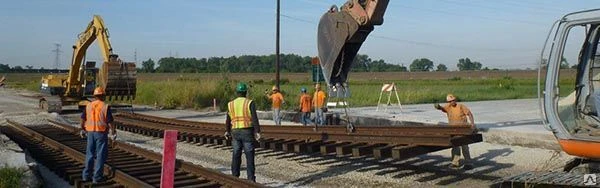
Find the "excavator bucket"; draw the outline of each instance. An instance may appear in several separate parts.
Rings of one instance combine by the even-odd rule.
[[[374,25],[381,25],[383,22],[383,16],[389,0],[371,0],[367,1],[353,0],[348,0],[342,7],[340,11],[333,5],[321,18],[318,27],[317,40],[318,38],[318,54],[325,79],[329,86],[333,86],[337,84],[342,85],[347,82],[348,75],[354,59],[358,51],[370,32],[374,30]]]
[[[127,100],[134,100],[136,93],[136,83],[137,75],[135,63],[125,62],[121,62],[120,60],[114,61],[106,62],[101,66],[98,77],[99,79],[100,85],[104,87],[106,95],[110,99],[123,100],[124,97]]]
[[[318,53],[326,82],[330,85],[335,85],[335,83],[346,83],[347,75],[350,70],[352,62],[367,35],[372,29],[364,29],[359,31],[359,25],[347,12],[326,12],[321,18],[318,27]]]

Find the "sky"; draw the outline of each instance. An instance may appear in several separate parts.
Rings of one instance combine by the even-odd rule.
[[[2,1],[0,8],[0,64],[54,68],[55,62],[55,44],[60,44],[60,68],[68,68],[72,54],[72,47],[78,34],[83,31],[94,15],[101,15],[108,29],[113,50],[125,61],[132,62],[136,59],[140,67],[142,61],[151,58],[155,61],[163,57],[203,57],[275,54],[276,0],[223,0],[219,1],[197,0],[114,0],[92,1],[58,0],[23,0],[19,1]],[[594,0],[390,0],[381,26],[376,26],[358,53],[368,55],[373,59],[383,59],[388,63],[409,65],[415,58],[430,58],[436,65],[442,63],[455,70],[458,59],[466,57],[482,63],[484,67],[507,69],[535,68],[546,36],[553,22],[567,13],[591,8],[600,3]],[[317,56],[317,25],[320,18],[331,5],[341,6],[345,0],[281,0],[280,52],[287,54],[291,53],[306,56]],[[93,44],[87,51],[87,61],[102,61],[97,44]]]

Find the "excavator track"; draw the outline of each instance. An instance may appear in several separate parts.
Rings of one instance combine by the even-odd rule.
[[[595,178],[600,177],[600,174],[590,174],[588,175],[571,173],[567,172],[527,172],[521,174],[505,178],[495,181],[491,187],[508,188],[535,187],[600,187],[600,182]]]

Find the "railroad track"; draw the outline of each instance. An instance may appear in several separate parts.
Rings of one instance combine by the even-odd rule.
[[[56,122],[30,128],[16,122],[8,120],[9,126],[1,126],[0,130],[29,152],[31,156],[75,187],[89,187],[92,182],[82,182],[81,173],[84,166],[86,141],[77,135],[79,128]],[[94,187],[160,187],[162,155],[132,145],[117,141],[110,141],[109,146],[108,158],[104,167],[105,176],[108,177],[107,181],[92,186]],[[177,160],[174,181],[175,187],[262,187],[262,185],[195,165],[191,163]]]
[[[261,134],[263,138],[258,143],[259,147],[279,151],[311,154],[316,153],[327,155],[361,157],[366,156],[381,159],[391,158],[396,159],[405,159],[428,153],[446,149],[451,147],[481,142],[482,138],[481,134],[473,134],[469,127],[429,126],[407,126],[397,127],[381,126],[355,127],[355,132],[347,134],[345,126],[332,126],[320,127],[316,132],[312,127],[294,126],[268,126],[261,126]],[[115,116],[114,123],[118,129],[154,137],[162,137],[164,129],[179,130],[178,141],[193,143],[207,144],[230,145],[230,141],[222,137],[225,130],[224,124],[196,122],[129,113],[120,113]]]

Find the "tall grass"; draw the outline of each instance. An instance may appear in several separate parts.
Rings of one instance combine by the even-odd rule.
[[[363,106],[373,106],[377,104],[382,84],[394,82],[397,86],[400,101],[405,104],[444,102],[446,93],[452,93],[458,96],[459,100],[464,101],[534,98],[537,97],[537,80],[534,74],[524,78],[520,77],[516,78],[507,75],[500,77],[463,77],[457,76],[434,79],[397,79],[393,81],[373,80],[368,77],[355,77],[350,82],[351,97],[348,101],[352,107]],[[208,75],[200,74],[141,74],[138,78],[136,104],[156,105],[168,108],[189,108],[200,109],[212,106],[213,98],[217,101],[218,107],[222,110],[226,109],[226,103],[235,97],[235,85],[241,81],[250,84],[249,96],[255,103],[259,109],[269,109],[271,105],[265,94],[265,90],[270,90],[273,84],[267,75],[253,74],[213,74]],[[290,77],[293,79],[284,78],[281,87],[286,103],[282,107],[289,110],[297,108],[300,94],[300,87],[306,87],[311,95],[314,90],[310,81],[302,78],[298,75],[293,75],[299,78]],[[39,84],[40,74],[12,74],[7,77],[9,87],[23,88],[34,91],[39,91]],[[575,79],[574,75],[562,77],[560,81],[560,96],[565,96],[573,91]],[[387,94],[382,95],[382,103],[387,102]],[[392,95],[392,102],[396,102],[395,95]],[[427,73],[435,76],[437,72]],[[393,72],[388,75],[393,76]]]
[[[24,175],[24,171],[21,169],[16,168],[12,167],[2,167],[4,168],[0,168],[0,188],[16,188],[20,187],[20,182]]]
[[[224,81],[211,80],[181,79],[174,79],[176,80],[153,81],[138,81],[136,97],[135,103],[140,104],[158,105],[167,108],[174,108],[178,107],[183,108],[193,108],[197,109],[205,107],[212,106],[213,99],[219,99],[224,98],[222,89]]]

